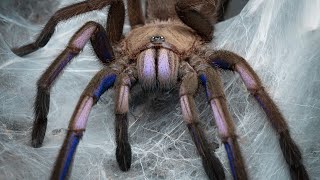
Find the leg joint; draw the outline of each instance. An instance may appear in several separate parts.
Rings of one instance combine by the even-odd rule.
[[[250,93],[251,94],[254,96],[255,96],[261,93],[261,91],[264,91],[264,87],[263,86],[259,86],[256,88],[248,88],[248,90]]]
[[[207,95],[208,102],[213,101],[211,100],[217,99],[226,101],[226,98],[224,94],[209,94],[211,95]]]
[[[40,91],[44,92],[49,93],[51,85],[51,84],[48,83],[44,78],[45,77],[41,77],[38,81],[37,83],[37,87],[38,91]]]
[[[76,137],[77,136],[81,138],[82,137],[85,130],[84,128],[82,129],[71,129],[73,128],[70,129],[69,127],[68,132],[74,133]]]
[[[94,21],[89,21],[85,23],[84,27],[91,26],[99,26],[100,24]]]
[[[70,45],[65,48],[68,49],[70,53],[75,54],[79,54],[82,50],[83,49]]]
[[[228,132],[227,134],[223,134],[219,133],[219,136],[220,138],[223,143],[228,143],[231,139],[231,141],[237,139],[238,136],[235,134],[233,133],[235,132]]]

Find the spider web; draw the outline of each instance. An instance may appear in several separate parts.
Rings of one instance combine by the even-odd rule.
[[[107,9],[78,17],[59,24],[53,37],[45,47],[34,53],[23,58],[17,57],[10,51],[10,47],[17,46],[33,41],[50,15],[60,7],[76,2],[71,0],[23,1],[1,1],[0,14],[0,144],[0,179],[48,179],[56,156],[64,138],[69,118],[82,91],[92,77],[101,67],[97,62],[89,44],[84,50],[68,67],[52,89],[48,126],[43,146],[37,149],[30,147],[30,136],[33,119],[32,107],[36,89],[36,81],[44,70],[64,48],[75,31],[87,21],[92,20],[105,24]],[[320,1],[309,1],[291,0],[275,1],[251,0],[237,16],[217,25],[213,47],[231,50],[245,57],[260,76],[267,90],[276,102],[286,118],[293,137],[301,149],[305,165],[313,180],[320,176],[320,151],[320,120],[320,101],[319,97],[320,81],[319,49],[320,27]],[[92,110],[85,134],[77,150],[71,179],[207,179],[195,148],[181,117],[181,111],[176,91],[165,93],[158,97],[143,93],[137,87],[131,96],[130,119],[130,137],[133,153],[133,163],[129,172],[124,173],[119,170],[115,158],[114,125],[113,120],[114,92],[110,91],[103,95],[100,102]],[[289,179],[289,174],[278,144],[277,138],[261,109],[246,90],[238,75],[228,72],[222,72],[229,108],[236,124],[239,141],[247,166],[247,170],[251,179]],[[227,179],[231,179],[225,151],[216,135],[216,129],[202,89],[196,100],[202,122],[202,126],[213,146],[217,147],[216,153],[225,167]],[[130,28],[126,25],[126,31]]]

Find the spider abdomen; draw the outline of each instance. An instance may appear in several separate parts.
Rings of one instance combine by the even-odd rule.
[[[164,89],[169,89],[177,83],[178,74],[179,60],[179,56],[172,51],[164,48],[151,48],[145,50],[140,53],[137,59],[138,78],[140,83],[143,88],[147,90]]]

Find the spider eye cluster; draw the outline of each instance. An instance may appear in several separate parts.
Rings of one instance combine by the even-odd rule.
[[[150,42],[153,43],[160,43],[165,42],[165,38],[163,36],[157,35],[156,36],[152,36],[150,39]]]

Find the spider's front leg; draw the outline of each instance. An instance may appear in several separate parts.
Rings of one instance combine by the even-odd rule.
[[[183,118],[187,125],[190,133],[195,144],[197,148],[198,152],[202,159],[203,166],[208,177],[212,180],[216,179],[220,180],[225,179],[224,171],[221,163],[217,157],[211,152],[210,147],[204,135],[202,130],[198,126],[198,121],[199,121],[194,100],[194,96],[198,88],[198,77],[196,73],[190,65],[183,61],[180,69],[180,73],[182,77],[182,81],[179,94],[180,94],[180,101],[182,109]]]
[[[34,42],[23,46],[18,48],[13,48],[12,50],[16,55],[20,56],[24,56],[33,52],[45,46],[48,42],[52,36],[58,23],[62,21],[66,20],[78,15],[95,10],[101,9],[109,5],[111,5],[108,16],[107,27],[107,33],[110,38],[110,42],[118,42],[122,35],[122,30],[124,22],[125,10],[124,5],[122,0],[89,0],[80,2],[60,9],[52,16]]]
[[[110,63],[113,57],[113,51],[108,39],[107,35],[104,29],[100,24],[93,22],[88,22],[73,36],[69,43],[67,47],[54,61],[41,76],[37,83],[38,89],[34,107],[35,118],[33,126],[32,135],[32,147],[40,147],[42,143],[44,138],[47,125],[47,116],[49,111],[50,97],[50,90],[53,84],[57,78],[70,61],[81,51],[90,38],[95,51],[97,55],[102,63],[106,64]]]
[[[108,69],[103,69],[94,76],[82,94],[71,118],[69,126],[67,135],[55,163],[54,170],[53,168],[51,179],[64,179],[70,175],[69,167],[73,165],[72,164],[77,145],[82,137],[83,133],[85,130],[89,114],[93,106],[99,99],[101,95],[113,85],[116,80],[118,73],[112,70]]]
[[[303,164],[300,150],[291,137],[289,131],[288,126],[285,120],[280,111],[276,105],[264,89],[262,85],[261,81],[258,76],[250,66],[243,58],[236,54],[232,52],[228,51],[215,51],[211,52],[206,50],[207,54],[207,59],[211,60],[209,63],[220,68],[228,70],[237,71],[240,75],[250,93],[254,96],[265,112],[274,129],[278,133],[279,137],[279,143],[285,159],[289,166],[291,177],[293,179],[299,179],[308,180],[309,178],[306,170]]]

